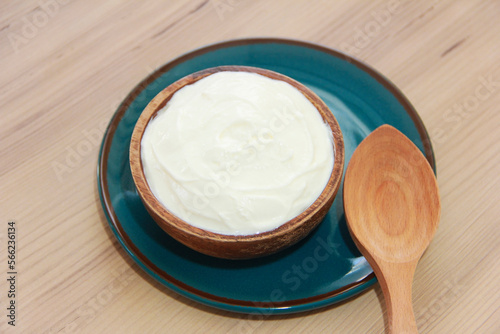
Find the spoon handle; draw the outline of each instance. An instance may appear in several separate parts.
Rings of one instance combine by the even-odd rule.
[[[417,261],[403,263],[379,263],[381,272],[378,276],[385,297],[389,326],[389,332],[392,334],[411,334],[418,333],[412,303],[412,283]]]

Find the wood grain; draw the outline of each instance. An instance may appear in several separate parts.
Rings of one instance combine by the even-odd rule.
[[[194,48],[232,38],[266,36],[295,38],[345,50],[376,68],[396,84],[412,102],[427,127],[435,151],[442,204],[442,216],[436,236],[421,260],[414,279],[413,297],[417,323],[420,333],[497,333],[500,329],[500,294],[498,290],[500,239],[499,219],[500,155],[500,42],[500,2],[493,0],[394,1],[268,1],[258,0],[134,1],[58,0],[49,10],[46,4],[55,1],[0,1],[0,195],[0,275],[6,272],[6,225],[9,218],[17,221],[19,245],[19,319],[16,328],[7,325],[5,315],[0,312],[0,333],[213,333],[310,333],[384,333],[386,325],[379,285],[348,302],[316,311],[281,317],[251,317],[214,310],[201,306],[166,289],[144,274],[128,257],[110,233],[98,199],[95,174],[98,151],[104,128],[122,100],[138,82],[164,63]],[[6,277],[0,276],[0,293],[3,297],[7,291]],[[71,159],[71,151],[83,153]],[[0,305],[3,311],[6,298],[2,297]],[[56,164],[68,167],[61,171]]]

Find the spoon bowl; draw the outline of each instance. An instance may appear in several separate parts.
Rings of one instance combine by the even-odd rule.
[[[431,167],[419,149],[403,134],[391,126],[383,125],[370,134],[356,149],[350,161],[346,172],[344,184],[344,204],[346,217],[350,233],[359,249],[371,265],[380,283],[386,300],[389,322],[389,332],[394,333],[417,333],[411,300],[411,286],[416,265],[435,234],[440,216],[440,202],[437,182]]]

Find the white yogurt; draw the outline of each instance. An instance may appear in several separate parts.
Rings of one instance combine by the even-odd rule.
[[[218,72],[180,89],[148,125],[142,138],[142,161],[146,179],[153,194],[170,212],[194,226],[217,233],[232,235],[249,235],[273,230],[301,213],[317,199],[325,187],[332,171],[334,159],[331,129],[322,119],[314,105],[297,89],[288,83],[249,72]]]

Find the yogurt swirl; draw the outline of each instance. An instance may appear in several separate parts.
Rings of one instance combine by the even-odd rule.
[[[141,158],[147,182],[153,194],[169,211],[191,225],[217,233],[231,235],[249,235],[273,230],[301,213],[317,199],[327,184],[334,164],[334,154],[331,129],[323,120],[314,105],[297,89],[288,83],[251,72],[219,72],[210,75],[178,90],[166,105],[147,125],[141,143]]]

